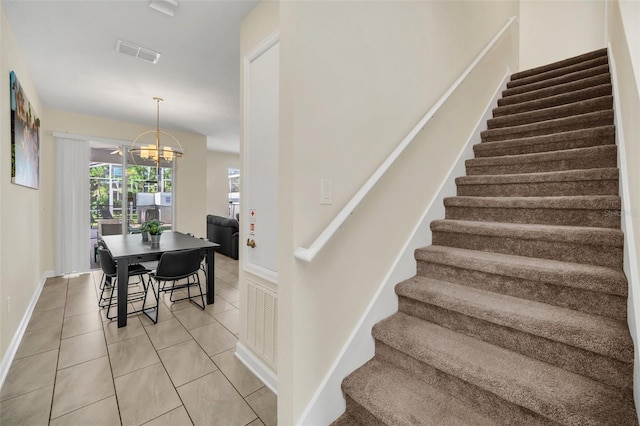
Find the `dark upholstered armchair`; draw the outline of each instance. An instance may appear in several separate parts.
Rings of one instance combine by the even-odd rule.
[[[217,248],[217,252],[237,260],[239,253],[239,224],[237,220],[230,218],[226,218],[219,216],[211,215],[207,215],[207,240],[220,244],[220,247]]]

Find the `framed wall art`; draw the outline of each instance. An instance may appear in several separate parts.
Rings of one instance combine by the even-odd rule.
[[[10,77],[11,127],[11,175],[12,183],[36,189],[39,189],[39,137],[40,121],[27,98],[14,72],[11,70]]]

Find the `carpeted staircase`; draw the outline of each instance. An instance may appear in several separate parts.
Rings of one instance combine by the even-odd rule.
[[[375,357],[346,378],[342,385],[348,409],[333,425],[637,425],[633,399],[633,345],[626,322],[627,283],[623,270],[623,236],[621,229],[612,92],[606,49],[514,74],[482,134],[482,143],[474,146],[475,158],[466,162],[467,176],[456,178],[457,196],[445,199],[446,219],[431,222],[432,245],[416,250],[417,276],[397,285],[399,312],[373,326],[376,348]]]

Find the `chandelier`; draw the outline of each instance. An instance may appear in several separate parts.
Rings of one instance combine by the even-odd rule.
[[[156,129],[143,132],[134,139],[129,150],[135,162],[135,155],[144,160],[150,160],[155,162],[157,177],[160,173],[161,161],[172,162],[174,159],[183,157],[183,150],[179,141],[169,133],[159,129],[159,107],[160,103],[164,99],[157,97],[153,98],[157,105]],[[150,134],[155,134],[155,144],[142,145],[141,139]],[[166,136],[174,141],[177,146],[163,146],[160,140],[162,135]]]

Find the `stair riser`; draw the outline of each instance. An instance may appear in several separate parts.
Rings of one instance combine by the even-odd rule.
[[[366,409],[356,402],[347,394],[345,395],[346,401],[346,413],[350,415],[357,421],[364,425],[381,426],[388,426],[372,414]]]
[[[598,50],[586,53],[585,54],[541,66],[525,70],[513,73],[510,80],[512,81],[523,78],[528,77],[552,70],[570,66],[573,65],[582,63],[590,60],[607,56],[607,50],[604,48]]]
[[[617,165],[617,155],[615,149],[600,156],[589,154],[563,159],[547,161],[523,162],[499,165],[475,165],[472,161],[466,168],[468,176],[475,175],[519,174],[584,169],[609,168],[615,168]]]
[[[589,137],[565,140],[561,141],[557,140],[542,141],[539,143],[535,143],[524,145],[510,144],[509,142],[495,143],[484,143],[478,144],[473,147],[476,158],[487,157],[496,157],[510,155],[515,155],[557,151],[580,148],[585,148],[597,146],[612,145],[615,143],[614,135],[602,137]]]
[[[493,109],[493,117],[496,118],[513,114],[536,111],[541,109],[555,107],[592,99],[604,96],[609,96],[613,93],[611,84],[604,84],[596,87],[591,87],[580,90],[549,97],[537,98],[528,102],[522,102],[517,104],[497,107]]]
[[[445,327],[452,330],[522,354],[590,378],[603,383],[620,388],[628,393],[632,399],[633,382],[632,378],[633,364],[621,362],[615,359],[562,343],[510,328],[411,299],[399,297],[399,311]]]
[[[493,142],[547,135],[585,129],[606,126],[613,124],[613,112],[609,114],[600,114],[596,115],[586,114],[582,116],[564,120],[550,121],[542,123],[497,129],[488,130],[481,132],[481,138],[483,142]]]
[[[568,243],[556,241],[528,240],[505,236],[490,236],[467,233],[460,233],[432,231],[432,244],[474,250],[556,260],[586,264],[591,264],[615,268],[622,268],[623,251],[621,247]]]
[[[494,118],[487,121],[487,129],[493,129],[535,123],[548,120],[574,116],[587,113],[611,109],[613,105],[613,101],[610,95],[605,97],[583,101],[578,103],[533,111],[526,112]]]
[[[375,356],[401,367],[428,383],[466,403],[474,410],[496,419],[496,424],[502,424],[541,426],[557,426],[557,424],[542,416],[516,404],[511,403],[492,393],[435,368],[429,364],[421,362],[410,356],[376,339]]]
[[[605,316],[621,322],[627,322],[627,297],[620,296],[538,281],[453,266],[436,262],[420,260],[417,263],[417,275],[423,276],[502,294],[584,312],[590,314]]]
[[[516,197],[539,196],[562,196],[595,195],[618,195],[618,179],[602,181],[577,181],[555,182],[540,182],[496,184],[479,184],[475,185],[467,184],[457,184],[457,196],[479,196],[502,197],[512,196]]]
[[[611,81],[610,73],[604,72],[603,73],[575,81],[518,94],[508,95],[509,91],[502,91],[502,98],[498,100],[498,107],[513,105],[538,99],[547,98],[553,96],[560,95],[604,84],[609,84]]]
[[[446,219],[513,223],[554,225],[571,226],[583,226],[613,228],[620,229],[620,210],[598,210],[568,209],[522,208],[507,208],[491,207],[483,208],[479,207],[447,206],[445,215]]]
[[[552,79],[595,68],[600,66],[607,65],[608,58],[605,55],[594,59],[588,60],[572,65],[536,74],[527,77],[523,77],[507,82],[507,88],[512,88],[519,87],[539,82],[545,82]]]
[[[601,66],[592,68],[563,76],[556,79],[551,79],[533,83],[517,87],[508,88],[502,92],[502,97],[507,97],[520,94],[564,84],[574,82],[591,77],[597,76],[604,74],[609,73],[609,65],[603,65]]]

